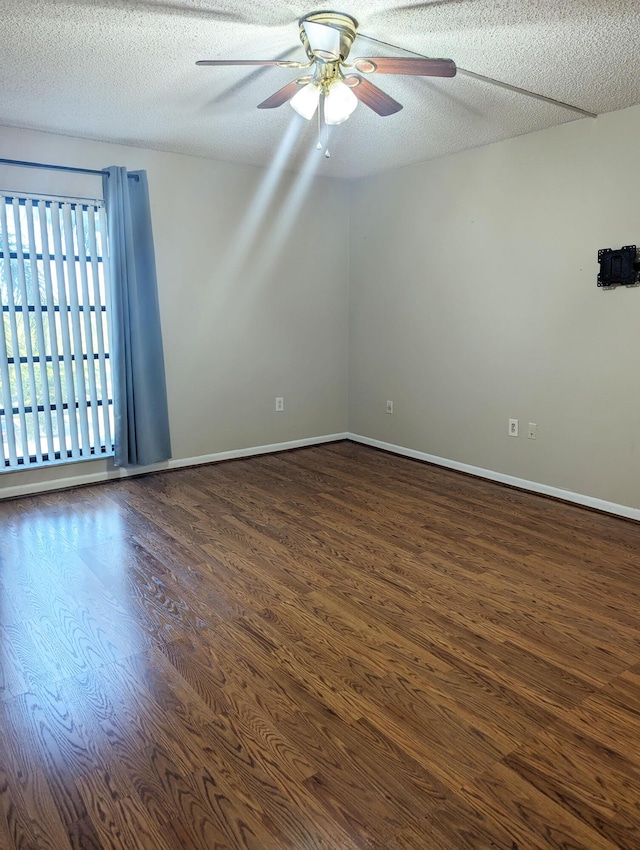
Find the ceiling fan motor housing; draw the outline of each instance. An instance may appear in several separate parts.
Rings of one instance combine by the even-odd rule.
[[[299,19],[300,37],[306,52],[310,60],[320,59],[327,61],[346,61],[356,36],[358,25],[357,20],[348,14],[329,11],[319,11],[307,15]],[[307,24],[329,27],[339,33],[339,39],[335,48],[328,51],[319,48],[315,48],[310,44],[314,41],[305,28]]]

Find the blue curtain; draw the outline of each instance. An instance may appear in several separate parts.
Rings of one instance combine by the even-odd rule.
[[[141,466],[168,459],[171,453],[165,373],[151,220],[146,171],[128,172],[125,168],[113,166],[104,170],[103,185],[108,228],[111,289],[112,370],[115,418],[115,466]]]

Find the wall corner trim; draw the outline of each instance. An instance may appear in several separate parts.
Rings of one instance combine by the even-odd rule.
[[[640,509],[618,504],[555,487],[455,461],[352,433],[347,433],[346,438],[352,441],[393,453],[473,475],[493,481],[597,510],[640,522]]]

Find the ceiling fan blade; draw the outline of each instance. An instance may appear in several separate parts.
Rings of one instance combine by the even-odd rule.
[[[311,48],[316,53],[323,58],[338,59],[340,55],[341,40],[339,30],[334,27],[309,21],[305,21],[303,25]]]
[[[356,74],[350,74],[345,76],[345,81],[359,100],[374,111],[381,116],[387,116],[395,113],[401,110],[403,106],[375,85],[368,80]]]
[[[300,90],[300,86],[297,81],[293,81],[277,91],[258,105],[258,109],[266,109],[275,108],[280,106],[287,102]]]
[[[218,103],[221,103],[247,87],[253,82],[258,80],[264,75],[270,73],[270,67],[261,66],[251,70],[247,69],[247,71],[239,76],[240,77],[217,94],[208,102],[207,106],[212,106]],[[284,51],[276,56],[278,60],[283,61],[288,60],[290,56],[294,55],[299,48],[295,46]]]
[[[457,70],[459,73],[474,79],[536,99],[573,111],[586,117],[597,118],[597,114],[585,110],[568,103],[547,97],[538,93],[522,88],[506,82],[459,67]],[[415,56],[421,58],[427,58],[416,52],[365,34],[360,32],[357,36],[362,39],[379,44],[397,50],[402,50]]]
[[[363,73],[373,73],[446,77],[452,77],[456,75],[457,70],[455,62],[449,59],[378,57],[374,58],[363,57],[355,60],[353,64],[356,69]]]
[[[201,66],[277,66],[293,68],[301,67],[301,63],[278,60],[200,60],[196,61],[196,65]]]

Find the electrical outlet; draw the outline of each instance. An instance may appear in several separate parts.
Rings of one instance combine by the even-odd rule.
[[[528,431],[527,436],[529,439],[536,440],[537,424],[535,423],[530,422],[528,425]]]
[[[387,400],[386,405],[386,413],[389,414],[393,414],[393,401],[391,400]]]
[[[275,400],[275,408],[276,412],[283,412],[284,410],[284,398],[282,397],[276,397]]]
[[[509,419],[508,424],[508,435],[514,437],[518,437],[519,429],[519,419]]]

